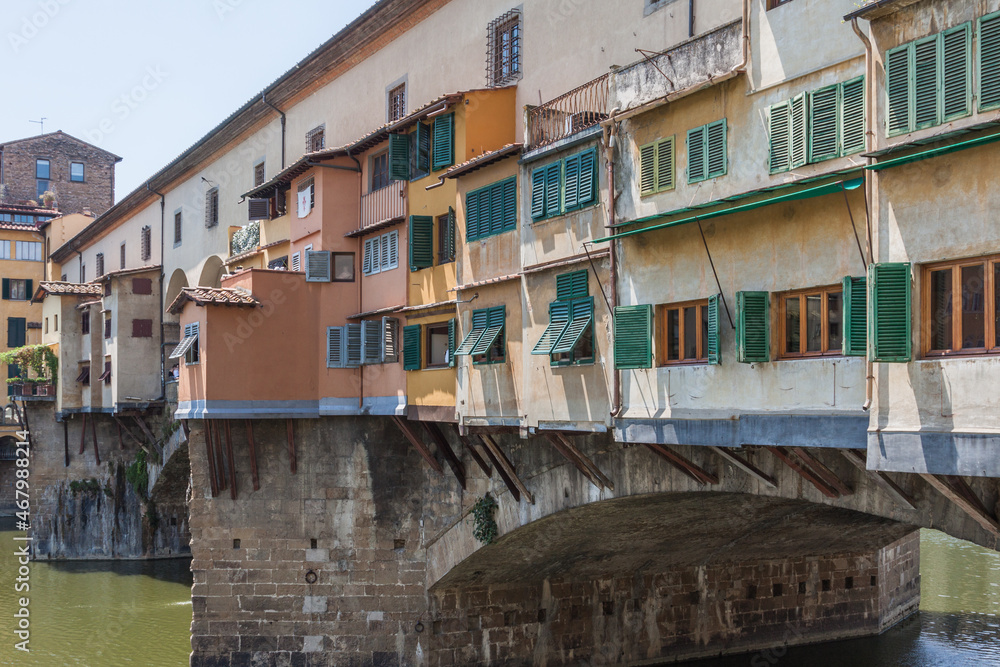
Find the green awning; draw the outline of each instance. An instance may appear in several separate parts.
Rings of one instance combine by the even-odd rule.
[[[1000,141],[1000,132],[957,143],[921,151],[900,157],[883,161],[867,166],[866,170],[879,171],[959,151],[978,146]]]
[[[848,180],[842,180],[786,194],[775,194],[769,197],[730,208],[693,215],[652,226],[633,230],[612,236],[595,239],[592,243],[597,243],[684,224],[747,211],[774,204],[817,197],[835,193],[845,190],[853,190],[863,185],[863,176]],[[635,224],[647,222],[677,214],[680,210],[668,213],[655,215],[636,220],[629,224]]]

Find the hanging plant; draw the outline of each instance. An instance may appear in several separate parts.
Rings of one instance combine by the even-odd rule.
[[[149,477],[148,476],[147,459],[145,450],[139,449],[136,453],[135,460],[126,468],[125,473],[126,479],[140,498],[145,501],[147,498]]]
[[[51,348],[45,345],[30,345],[0,353],[0,362],[7,364],[17,364],[20,370],[20,375],[16,378],[8,378],[8,384],[23,384],[28,378],[29,369],[37,376],[31,380],[37,383],[57,383],[58,358]]]
[[[498,525],[495,519],[495,513],[498,506],[495,500],[488,493],[477,500],[472,507],[471,512],[473,519],[473,536],[481,543],[485,545],[491,544],[496,539],[498,532]]]

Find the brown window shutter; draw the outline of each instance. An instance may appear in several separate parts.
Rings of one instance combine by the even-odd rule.
[[[109,340],[112,336],[112,323],[111,318],[105,318],[105,338]]]
[[[133,278],[132,283],[132,292],[136,295],[150,295],[152,288],[152,280],[148,278]]]
[[[132,324],[132,337],[137,338],[147,338],[152,337],[152,319],[133,319]]]

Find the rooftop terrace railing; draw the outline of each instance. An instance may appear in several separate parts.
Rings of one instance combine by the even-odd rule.
[[[547,145],[596,125],[608,117],[609,91],[610,76],[606,74],[579,87],[534,108],[529,111],[528,128],[529,148],[536,148]]]

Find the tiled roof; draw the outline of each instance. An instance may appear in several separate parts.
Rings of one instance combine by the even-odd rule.
[[[484,167],[521,151],[523,144],[521,143],[508,144],[501,148],[472,158],[463,163],[453,166],[444,173],[443,178],[456,178],[463,175]]]
[[[122,269],[108,272],[93,281],[96,283],[115,277],[133,274],[144,273],[161,269],[161,265],[148,265],[129,269]]]
[[[167,310],[173,314],[179,314],[187,301],[191,301],[200,306],[211,305],[220,305],[246,307],[255,307],[260,304],[254,296],[241,289],[231,288],[185,287],[170,305]]]
[[[41,281],[38,286],[35,293],[32,298],[32,302],[40,301],[46,294],[57,295],[102,296],[103,290],[100,285],[89,283],[84,284],[56,281]]]

